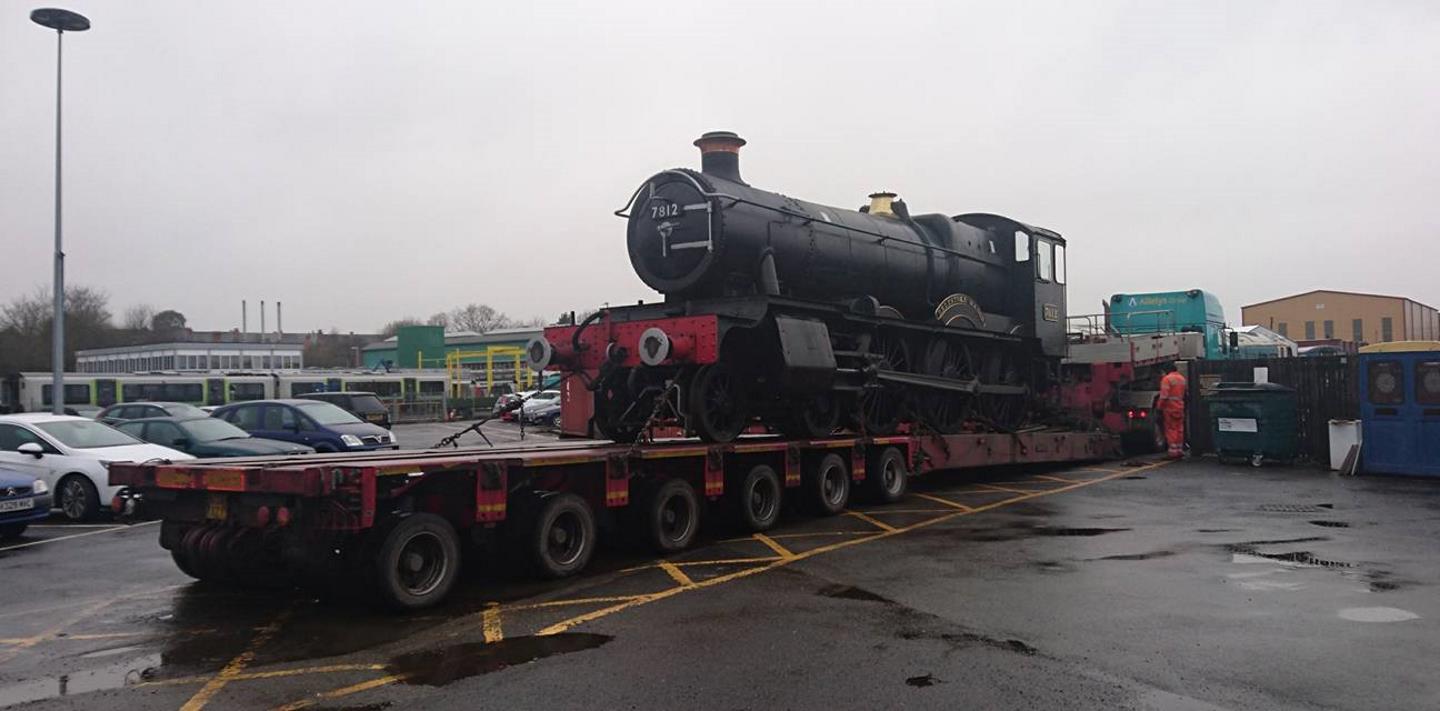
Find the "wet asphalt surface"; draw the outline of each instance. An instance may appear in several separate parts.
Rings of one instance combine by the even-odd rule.
[[[1440,652],[1440,486],[1425,480],[1342,478],[1308,469],[1248,469],[1202,460],[1167,465],[1145,462],[939,475],[919,479],[905,501],[884,508],[855,503],[850,514],[828,519],[790,518],[763,540],[712,529],[697,548],[663,562],[624,547],[605,550],[586,575],[559,583],[538,583],[501,565],[476,566],[442,608],[404,617],[378,612],[359,602],[321,602],[290,593],[246,593],[198,585],[180,573],[157,543],[158,525],[38,528],[20,542],[0,544],[0,704],[46,709],[309,708],[929,708],[1352,709],[1440,707],[1440,680],[1432,671]],[[401,441],[429,440],[433,431],[401,429]]]

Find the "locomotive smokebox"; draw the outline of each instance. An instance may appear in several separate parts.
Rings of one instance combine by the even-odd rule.
[[[704,134],[693,142],[700,149],[702,158],[701,173],[737,183],[745,184],[739,173],[738,160],[739,149],[748,142],[736,134],[728,131],[712,131]]]

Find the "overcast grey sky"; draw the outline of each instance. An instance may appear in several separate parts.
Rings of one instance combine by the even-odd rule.
[[[733,129],[750,140],[740,162],[750,183],[819,202],[854,208],[874,189],[897,190],[916,212],[996,212],[1059,231],[1070,240],[1071,313],[1093,312],[1110,292],[1205,288],[1217,293],[1237,321],[1240,305],[1317,287],[1393,293],[1440,305],[1440,134],[1440,2],[1360,2],[652,2],[100,2],[77,0],[64,5],[91,17],[93,30],[66,38],[66,280],[107,290],[116,313],[139,302],[184,311],[194,328],[238,328],[240,299],[259,300],[284,300],[287,329],[374,330],[386,321],[479,300],[524,317],[654,297],[631,271],[616,210],[644,178],[661,168],[699,164],[691,140],[707,129]],[[34,2],[2,1],[0,17],[0,300],[50,282],[55,36],[27,20]]]

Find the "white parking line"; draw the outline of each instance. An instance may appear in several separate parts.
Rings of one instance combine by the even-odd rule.
[[[127,530],[159,523],[159,519],[132,525],[121,525],[65,536],[0,547],[0,552],[19,549],[43,544],[56,542],[121,530]]]

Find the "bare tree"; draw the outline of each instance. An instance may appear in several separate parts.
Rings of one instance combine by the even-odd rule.
[[[504,314],[485,304],[474,303],[454,309],[450,314],[450,325],[456,329],[484,333],[489,331],[513,326],[515,322]]]
[[[150,304],[137,304],[126,309],[122,315],[120,328],[131,331],[140,331],[148,329],[156,311]]]
[[[413,317],[405,317],[387,323],[380,329],[379,334],[382,338],[388,338],[395,335],[399,328],[410,326],[426,325],[420,319]]]
[[[5,367],[20,370],[36,370],[50,368],[50,346],[53,324],[51,291],[41,286],[28,295],[19,297],[0,308],[0,351],[4,358]],[[66,289],[65,316],[67,362],[71,359],[75,350],[114,345],[115,331],[108,305],[108,297],[100,290],[79,286]]]
[[[450,323],[450,315],[444,312],[439,312],[430,316],[426,321],[426,325],[439,326],[443,328],[448,328]]]

